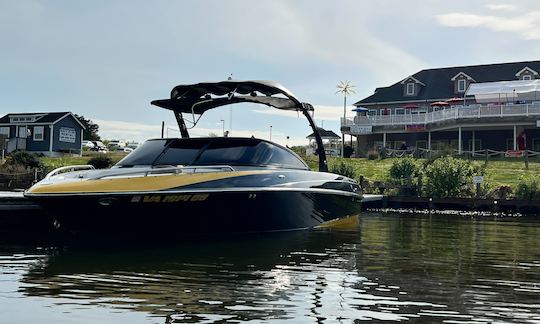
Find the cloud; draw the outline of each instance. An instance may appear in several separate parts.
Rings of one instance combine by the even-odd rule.
[[[490,10],[499,11],[514,11],[518,8],[517,7],[511,4],[489,4],[485,6]]]
[[[127,122],[112,120],[92,119],[93,122],[99,125],[99,133],[102,138],[107,139],[119,139],[131,141],[143,142],[148,139],[161,137],[161,125],[156,125],[132,122]],[[271,140],[279,144],[292,146],[297,145],[307,145],[307,140],[303,137],[291,137],[287,139],[287,134],[273,130]],[[262,130],[241,130],[233,129],[230,135],[236,137],[253,137],[270,140],[270,130],[260,131]],[[205,137],[211,134],[217,134],[221,135],[222,131],[222,127],[211,128],[197,127],[189,131],[191,136],[196,137]],[[179,137],[180,135],[177,125],[166,125],[165,130],[165,137]]]
[[[317,105],[313,107],[315,108],[314,118],[318,120],[333,121],[339,121],[341,116],[343,118],[343,107],[337,106],[333,106]],[[261,114],[274,115],[288,117],[298,117],[298,113],[283,110],[275,109],[270,110],[268,109],[255,109],[254,112]],[[356,108],[350,105],[347,109],[347,114],[348,116],[352,115],[351,109]]]
[[[437,15],[435,16],[440,25],[448,27],[468,27],[473,28],[480,27],[499,32],[517,32],[524,40],[533,40],[540,39],[540,11],[533,11],[529,13],[521,16],[515,16],[511,18],[497,16],[470,14],[472,13],[450,13]]]

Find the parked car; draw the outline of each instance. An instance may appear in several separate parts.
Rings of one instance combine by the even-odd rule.
[[[83,140],[82,142],[82,146],[83,148],[87,148],[89,149],[94,147],[95,146],[93,142],[88,140]]]
[[[109,151],[108,150],[106,146],[100,141],[92,141],[92,142],[94,145],[94,147],[90,148],[90,151],[96,151],[105,153]]]
[[[126,148],[126,144],[124,141],[118,140],[113,140],[109,142],[108,145],[109,150],[114,151],[119,150],[123,150],[125,146]]]

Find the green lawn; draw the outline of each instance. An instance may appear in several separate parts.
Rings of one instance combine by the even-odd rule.
[[[506,159],[504,160],[497,160],[489,161],[486,170],[485,180],[492,186],[503,185],[515,185],[523,175],[540,176],[540,161],[536,159],[531,159],[529,163],[529,169],[526,170],[524,161],[515,159]],[[380,160],[370,160],[362,158],[354,159],[328,158],[330,168],[333,164],[338,163],[342,160],[346,163],[353,166],[358,176],[362,175],[369,180],[384,181],[388,179],[389,170],[392,164],[397,158],[391,158]],[[317,169],[317,159],[309,158],[308,163],[313,170]],[[483,166],[484,160],[478,160],[474,162]],[[421,158],[420,161],[426,161]]]
[[[90,159],[95,156],[109,156],[113,161],[113,163],[116,163],[126,155],[125,153],[118,153],[111,153],[105,154],[101,153],[91,154],[81,156],[69,157],[42,157],[41,159],[43,162],[47,171],[48,172],[60,167],[72,165],[83,165],[87,164]]]

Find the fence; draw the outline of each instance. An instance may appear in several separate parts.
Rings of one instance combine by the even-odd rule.
[[[44,170],[40,169],[35,169],[31,170],[18,172],[10,172],[0,171],[0,190],[26,189],[44,177]]]

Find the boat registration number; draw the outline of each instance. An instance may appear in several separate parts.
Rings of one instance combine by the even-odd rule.
[[[164,203],[187,202],[197,202],[204,201],[208,198],[209,194],[182,194],[178,195],[141,195],[133,196],[131,200],[132,203],[140,203],[138,202],[147,203]]]

